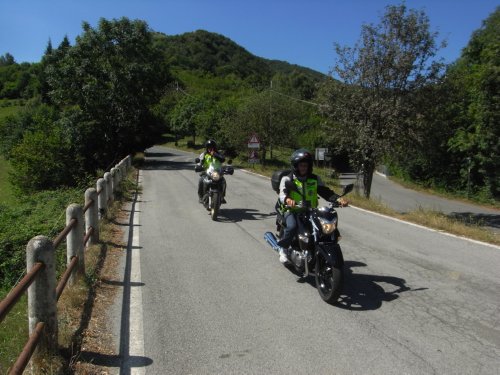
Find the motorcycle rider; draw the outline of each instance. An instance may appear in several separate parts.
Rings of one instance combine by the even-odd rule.
[[[340,198],[335,192],[326,186],[324,184],[320,177],[312,173],[313,165],[313,156],[307,149],[297,149],[291,156],[291,160],[292,172],[281,179],[279,189],[279,200],[280,208],[284,215],[285,223],[283,237],[278,243],[280,247],[279,252],[279,259],[281,263],[286,263],[288,260],[287,256],[288,250],[297,231],[297,226],[302,224],[297,219],[296,213],[301,209],[296,207],[297,202],[305,201],[313,208],[318,207],[318,194],[323,198],[331,202],[336,201],[342,206],[347,206],[348,202],[344,198]]]
[[[200,175],[198,187],[198,195],[200,203],[205,203],[204,198],[206,191],[206,187],[204,183],[204,178],[206,175],[206,170],[214,160],[218,160],[221,164],[225,161],[225,157],[218,152],[217,144],[215,140],[209,139],[205,144],[205,150],[199,157],[200,160],[199,164],[204,170]],[[222,177],[223,189],[222,200],[222,204],[227,203],[225,199],[226,183],[224,177]]]

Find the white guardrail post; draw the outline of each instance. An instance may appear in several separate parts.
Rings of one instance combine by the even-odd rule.
[[[112,176],[110,172],[106,172],[105,174],[104,172],[104,178],[107,184],[107,196],[108,206],[114,199],[113,189],[113,185]]]
[[[96,183],[97,191],[99,191],[98,200],[98,211],[99,219],[101,219],[106,216],[107,206],[108,197],[107,188],[107,184],[104,178],[99,178]]]
[[[36,325],[40,322],[45,322],[45,328],[32,358],[32,363],[42,360],[47,353],[55,353],[58,347],[58,331],[57,310],[56,287],[55,252],[52,240],[44,236],[36,236],[29,241],[26,249],[27,271],[28,273],[38,261],[44,264],[44,266],[28,289],[28,302],[29,332],[30,336],[34,332]]]
[[[112,188],[113,196],[118,189],[118,182],[119,184],[118,178],[119,178],[118,174],[117,169],[113,167],[110,171],[111,175],[112,184]]]
[[[88,244],[90,246],[98,243],[99,239],[99,225],[98,202],[98,197],[97,192],[95,188],[88,188],[85,193],[85,206],[91,201],[93,202],[90,206],[85,213],[85,233],[89,233],[88,232],[91,226],[93,228],[93,232],[89,239]]]
[[[84,275],[85,271],[84,250],[83,242],[84,234],[84,229],[83,210],[81,206],[77,204],[72,204],[67,207],[66,214],[66,225],[68,225],[72,219],[76,219],[77,223],[68,234],[66,239],[67,245],[67,264],[69,264],[74,256],[78,256],[78,265],[72,273],[69,279],[69,284],[73,285],[80,276]]]

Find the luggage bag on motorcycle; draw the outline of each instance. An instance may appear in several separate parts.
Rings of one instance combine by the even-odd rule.
[[[273,190],[278,194],[279,194],[279,187],[281,179],[285,176],[290,174],[291,172],[291,170],[278,170],[273,173],[271,178],[271,182]]]

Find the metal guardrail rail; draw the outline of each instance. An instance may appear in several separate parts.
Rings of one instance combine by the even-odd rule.
[[[97,181],[97,190],[93,188],[89,189],[85,192],[86,202],[82,210],[78,205],[70,205],[67,210],[67,223],[65,227],[52,242],[54,250],[79,226],[90,223],[84,235],[77,240],[77,246],[82,249],[81,260],[79,255],[72,255],[77,249],[70,249],[71,245],[67,243],[68,264],[55,289],[56,304],[68,283],[84,260],[83,249],[94,235],[98,239],[98,223],[94,219],[104,215],[110,201],[114,199],[113,193],[117,190],[120,181],[125,177],[126,173],[131,166],[131,157],[127,156],[118,164]],[[0,321],[1,323],[26,291],[30,292],[29,288],[47,266],[42,262],[35,262],[32,267],[21,280],[0,303]],[[37,321],[31,329],[31,335],[13,366],[9,369],[9,374],[22,374],[29,362],[48,327],[47,323],[43,321]],[[82,214],[80,220],[75,217],[68,218],[69,212],[74,212],[75,206],[80,209]],[[105,200],[101,197],[102,192],[106,194]],[[85,213],[85,219],[82,218]]]

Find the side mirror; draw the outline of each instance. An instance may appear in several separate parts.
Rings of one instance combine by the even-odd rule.
[[[231,165],[232,163],[232,159],[229,159],[227,162],[228,165]]]
[[[353,184],[349,184],[345,186],[344,186],[343,190],[343,194],[341,195],[345,195],[352,191],[354,186]]]
[[[198,158],[196,158],[195,160],[195,164],[196,162],[197,164],[200,163],[200,159]]]

